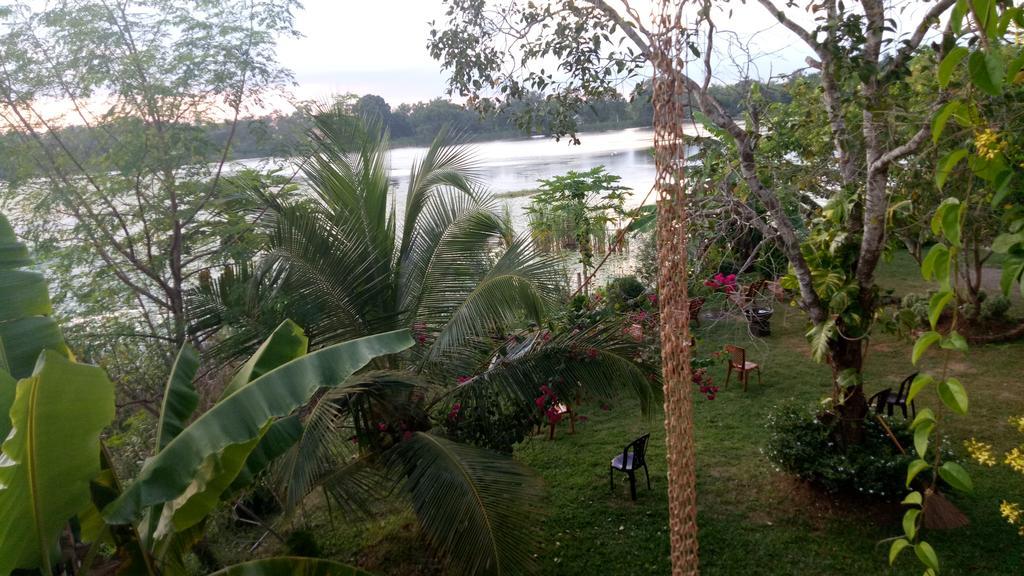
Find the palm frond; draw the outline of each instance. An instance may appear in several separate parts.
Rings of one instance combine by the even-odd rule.
[[[291,450],[277,461],[272,477],[273,483],[287,511],[291,511],[318,486],[323,486],[331,497],[346,510],[367,512],[367,502],[380,495],[380,477],[373,474],[372,461],[360,454],[358,438],[377,431],[375,426],[381,421],[407,423],[411,429],[426,427],[429,421],[417,403],[431,386],[415,373],[384,370],[375,370],[354,375],[347,381],[345,392],[326,391],[303,409],[304,424],[300,437]]]
[[[389,205],[390,178],[388,159],[388,134],[379,119],[359,121],[332,108],[320,108],[314,116],[314,127],[310,135],[315,150],[303,166],[302,171],[316,197],[329,214],[332,222],[341,227],[356,225],[372,250],[379,266],[391,261],[395,246],[395,217]]]
[[[456,573],[497,575],[529,573],[533,566],[530,551],[535,541],[537,521],[540,513],[538,502],[542,495],[542,483],[524,466],[509,457],[487,450],[454,442],[430,433],[418,432],[390,452],[390,465],[402,471],[405,477],[403,489],[409,498],[423,530],[433,547],[450,561],[450,566]]]
[[[309,320],[305,329],[320,346],[391,328],[394,322],[392,286],[388,264],[380,262],[362,239],[357,222],[347,227],[339,227],[326,220],[322,214],[299,206],[282,206],[273,215],[274,228],[268,240],[269,249],[261,264],[264,273],[274,275],[283,281],[282,292],[287,294],[287,313]]]
[[[406,254],[415,230],[419,223],[419,215],[437,192],[444,190],[465,195],[473,199],[479,198],[481,193],[477,191],[482,182],[478,162],[472,149],[457,143],[458,137],[452,138],[448,129],[442,129],[435,138],[424,157],[411,169],[407,192],[400,255]]]
[[[438,280],[448,278],[449,286],[453,285],[457,274],[462,283],[462,295],[449,294],[460,300],[470,293],[491,265],[490,252],[495,249],[503,233],[503,223],[492,210],[491,206],[457,193],[437,194],[421,213],[419,225],[412,233],[407,250],[402,256],[399,287],[401,308],[408,323],[429,321],[419,313],[425,297],[433,291]]]
[[[638,398],[642,413],[648,414],[653,403],[661,394],[660,382],[656,375],[645,372],[637,363],[639,348],[625,333],[625,325],[617,321],[606,321],[586,329],[550,336],[544,331],[536,331],[513,339],[496,348],[488,341],[477,341],[479,352],[475,359],[477,366],[462,365],[463,374],[474,375],[455,392],[455,396],[468,393],[472,388],[489,389],[514,402],[530,403],[539,395],[538,387],[545,383],[562,398],[571,399],[578,397],[616,400],[625,394]],[[463,359],[472,356],[464,353]]]
[[[435,360],[468,342],[470,338],[498,332],[515,322],[526,319],[539,324],[561,292],[561,275],[556,258],[539,252],[527,236],[522,236],[513,242],[482,278],[467,289],[466,279],[474,275],[473,262],[455,263],[437,275],[423,295],[418,319],[427,325],[441,327],[431,347],[430,358]]]

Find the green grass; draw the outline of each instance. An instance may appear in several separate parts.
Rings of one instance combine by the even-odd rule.
[[[921,574],[921,568],[908,550],[892,569],[888,568],[886,538],[901,534],[899,509],[862,500],[836,501],[778,472],[762,453],[766,416],[772,407],[785,400],[813,404],[829,394],[831,377],[828,367],[812,363],[804,337],[805,319],[797,309],[778,308],[773,319],[773,337],[751,342],[741,321],[711,322],[700,330],[701,346],[708,351],[730,341],[747,347],[749,359],[763,365],[763,387],[754,380],[745,394],[734,380],[714,401],[694,396],[694,417],[697,451],[698,515],[701,573],[705,575],[742,575]],[[625,400],[606,411],[587,403],[580,411],[589,418],[570,436],[562,426],[553,442],[536,436],[518,448],[515,455],[545,479],[547,513],[536,520],[540,535],[535,548],[542,575],[669,574],[669,559],[665,437],[661,411],[643,417],[635,403]],[[944,575],[1024,575],[1024,539],[998,515],[1001,499],[1024,501],[1024,478],[1003,466],[988,468],[967,464],[976,486],[974,495],[950,497],[970,519],[971,525],[955,531],[926,533],[939,554]],[[1006,450],[1024,441],[1006,419],[1024,413],[1021,379],[1024,374],[1024,343],[972,347],[968,356],[952,358],[950,368],[969,388],[971,407],[967,417],[942,417],[953,445],[959,449],[964,438],[975,436]],[[372,522],[329,521],[323,507],[312,507],[304,522],[316,533],[326,555],[361,565],[379,574],[433,574],[437,569],[422,565],[423,554],[412,516],[390,504]],[[914,370],[909,361],[910,342],[880,334],[872,340],[864,373],[868,393],[894,385]],[[652,490],[640,481],[638,502],[630,501],[625,477],[617,474],[615,491],[608,487],[608,462],[624,445],[645,431],[653,434],[649,452]],[[908,256],[900,254],[881,267],[882,284],[901,294],[928,289]],[[930,391],[922,394],[917,406],[939,407],[938,398]],[[724,384],[724,370],[715,368],[716,383]],[[935,370],[933,354],[922,363]]]
[[[757,343],[746,341],[742,324],[724,321],[705,329],[703,345],[710,348],[727,341],[746,343],[752,360],[763,364],[764,387],[753,382],[746,393],[733,381],[713,402],[695,395],[694,413],[697,453],[699,542],[702,574],[888,574],[886,538],[900,533],[899,512],[861,500],[844,502],[831,499],[775,470],[762,454],[765,416],[773,405],[790,399],[811,404],[829,394],[830,371],[808,359],[802,316],[797,311],[779,311],[773,324],[774,336]],[[554,442],[535,440],[520,448],[517,455],[543,476],[549,488],[549,516],[542,521],[544,536],[538,551],[544,574],[668,573],[667,499],[661,412],[645,420],[628,402],[607,412],[591,407],[583,411],[591,418],[574,436],[559,435]],[[1024,540],[998,516],[1000,499],[1024,499],[1021,477],[1001,467],[992,469],[968,465],[977,486],[974,496],[952,498],[971,519],[971,525],[957,531],[927,534],[941,556],[944,574],[1017,574],[1024,570]],[[1008,448],[1021,440],[1006,418],[1022,411],[1019,377],[1024,371],[1024,345],[972,350],[971,363],[957,362],[957,370],[972,392],[971,415],[949,421],[954,443],[972,434]],[[651,431],[652,490],[641,487],[637,504],[630,501],[624,478],[617,478],[617,490],[608,492],[607,461],[633,437]],[[865,376],[871,391],[896,384],[912,370],[906,343],[885,336],[875,339]],[[897,563],[895,574],[921,574],[910,554]],[[939,401],[931,394],[922,396],[921,404],[935,407]],[[725,379],[720,369],[715,374],[720,385]]]

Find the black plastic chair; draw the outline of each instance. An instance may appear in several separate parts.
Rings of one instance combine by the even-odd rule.
[[[869,406],[874,405],[876,414],[886,411],[889,416],[892,416],[894,412],[894,407],[898,407],[901,411],[904,418],[908,418],[907,405],[907,399],[911,385],[918,374],[914,373],[903,380],[900,385],[898,392],[894,394],[890,387],[877,393],[868,399]],[[912,417],[916,417],[916,407],[911,400],[910,405]]]
[[[625,447],[622,454],[616,456],[612,459],[609,471],[610,489],[614,489],[614,471],[618,470],[628,475],[630,483],[630,492],[632,500],[636,501],[636,471],[642,467],[645,473],[649,490],[651,489],[649,473],[646,461],[646,447],[651,434],[645,434]]]

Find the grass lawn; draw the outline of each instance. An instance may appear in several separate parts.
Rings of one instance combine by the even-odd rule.
[[[749,359],[762,364],[764,385],[758,387],[755,375],[746,394],[735,381],[712,401],[695,394],[700,558],[702,575],[746,575],[921,574],[919,565],[907,551],[892,571],[887,564],[888,544],[879,541],[900,534],[899,512],[864,501],[835,501],[775,470],[762,453],[766,414],[778,403],[793,400],[811,405],[830,393],[830,370],[810,360],[803,316],[797,309],[776,310],[772,337],[751,342],[742,323],[726,321],[710,323],[699,332],[706,351],[730,342],[746,346]],[[644,418],[634,402],[624,401],[605,411],[592,404],[580,409],[589,418],[570,436],[562,426],[554,442],[535,437],[518,448],[515,456],[541,474],[547,486],[547,515],[537,520],[543,535],[536,548],[541,573],[572,575],[669,574],[664,429],[660,410]],[[1024,478],[1003,466],[988,468],[966,463],[977,487],[973,495],[950,497],[971,520],[968,528],[926,534],[939,553],[943,575],[1024,575],[1024,540],[997,512],[1001,499],[1024,501]],[[947,419],[954,446],[959,449],[964,438],[975,436],[1005,450],[1024,443],[1024,438],[1006,420],[1012,415],[1024,415],[1024,343],[973,347],[969,355],[952,361],[951,370],[969,387],[970,415]],[[419,548],[409,514],[392,511],[369,523],[329,525],[322,513],[312,515],[311,526],[329,556],[361,564],[379,574],[433,573],[418,566]],[[909,343],[882,334],[872,340],[865,373],[869,393],[894,385],[914,370],[909,361]],[[638,502],[630,501],[625,476],[617,475],[615,492],[608,491],[608,462],[627,442],[645,432],[653,434],[649,452],[652,488],[649,492],[641,478]],[[908,256],[902,255],[882,268],[882,285],[902,293],[927,289]],[[939,400],[931,391],[922,394],[917,406],[939,407]],[[724,368],[715,368],[716,383],[724,383]]]

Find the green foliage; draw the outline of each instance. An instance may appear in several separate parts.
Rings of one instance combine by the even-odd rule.
[[[1000,320],[1006,318],[1012,304],[1009,298],[1001,294],[995,295],[997,296],[985,298],[982,304],[982,308],[981,312],[983,318],[993,320]]]
[[[515,445],[525,440],[535,426],[541,422],[532,404],[518,400],[510,401],[506,398],[493,392],[473,390],[460,395],[460,400],[452,406],[444,417],[445,436],[455,441],[493,450],[500,453],[511,454]]]
[[[865,420],[863,431],[863,442],[843,447],[839,439],[838,422],[825,420],[814,412],[795,405],[784,405],[774,409],[768,417],[765,453],[771,461],[787,472],[821,487],[830,492],[849,495],[856,493],[891,499],[899,498],[904,481],[904,469],[910,457],[900,454],[884,429],[875,420]],[[888,424],[901,444],[907,446],[913,445],[912,433],[893,419]]]
[[[346,378],[377,356],[398,353],[413,344],[408,332],[403,330],[355,340],[327,347],[288,363],[257,378],[219,402],[188,426],[144,466],[136,480],[104,512],[105,518],[113,524],[135,521],[145,508],[164,504],[181,497],[196,479],[201,467],[216,463],[221,457],[237,461],[233,468],[212,471],[228,474],[233,479],[246,457],[276,418],[283,417],[309,400],[313,393],[321,387],[344,386]]]
[[[624,203],[629,190],[619,184],[620,177],[607,173],[602,165],[584,172],[570,171],[564,175],[541,181],[540,191],[532,197],[526,212],[530,218],[531,233],[536,243],[551,250],[561,248],[573,248],[579,251],[579,260],[585,271],[593,265],[594,251],[611,249],[607,237],[607,226],[625,216]]]
[[[501,458],[483,449],[457,443],[427,433],[416,433],[407,441],[402,443],[394,454],[395,465],[402,467],[408,479],[403,486],[415,508],[419,513],[427,536],[439,550],[459,550],[452,559],[459,572],[469,574],[521,574],[529,571],[534,564],[530,554],[530,526],[536,522],[542,485],[528,469],[510,458]],[[429,513],[440,509],[447,510],[445,514]],[[446,475],[433,472],[440,469],[447,470]],[[436,540],[443,535],[452,540],[446,541]]]
[[[0,515],[4,520],[0,525],[0,573],[8,573],[17,568],[41,568],[44,574],[51,574],[58,540],[69,518],[86,511],[91,506],[89,483],[99,472],[100,433],[114,418],[113,385],[99,368],[74,363],[57,352],[43,351],[32,375],[19,381],[13,402],[0,407],[5,419],[9,413],[11,433],[1,447],[5,465],[0,470]],[[12,382],[0,382],[5,387]]]
[[[15,378],[22,378],[30,375],[41,350],[50,349],[65,355],[70,355],[60,330],[52,316],[53,312],[46,283],[41,273],[24,269],[32,265],[27,248],[18,241],[6,217],[0,213],[0,371],[5,371]]]

